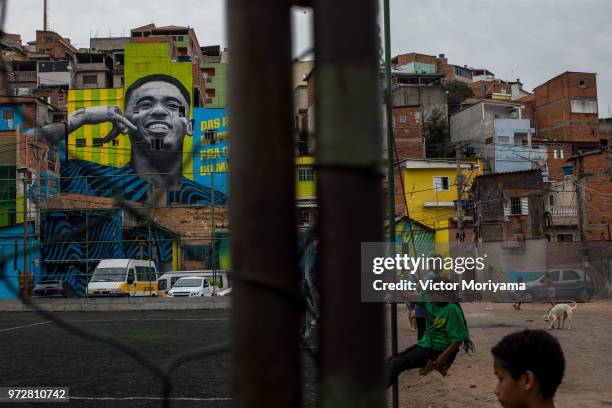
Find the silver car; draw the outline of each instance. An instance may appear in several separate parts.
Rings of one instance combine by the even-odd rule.
[[[532,281],[526,283],[526,290],[524,296],[525,302],[542,301],[549,301],[552,293],[554,301],[567,301],[588,302],[593,295],[595,290],[594,283],[590,274],[579,269],[562,268],[548,270],[553,281],[554,293],[550,288],[545,286],[543,282],[545,275],[539,277]]]

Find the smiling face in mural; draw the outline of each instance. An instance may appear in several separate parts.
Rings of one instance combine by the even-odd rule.
[[[191,123],[188,117],[189,109],[189,102],[179,88],[174,84],[160,80],[154,80],[143,84],[132,90],[126,97],[125,117],[139,129],[129,132],[132,146],[141,151],[161,152],[165,151],[182,152],[184,135],[192,135]],[[141,144],[145,149],[138,149]]]

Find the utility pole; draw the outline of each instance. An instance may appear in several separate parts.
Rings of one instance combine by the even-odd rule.
[[[462,179],[460,157],[461,159],[461,149],[463,146],[462,144],[458,144],[455,148],[456,154],[456,178],[457,200],[456,210],[457,226],[460,231],[464,230],[463,229],[463,214],[461,201],[462,197],[463,189],[463,183]]]
[[[395,197],[394,146],[393,123],[393,102],[392,98],[391,57],[390,20],[389,0],[384,0],[383,8],[384,18],[385,62],[385,74],[386,84],[385,89],[386,123],[387,150],[388,208],[388,214],[389,226],[388,239],[391,251],[390,256],[394,257],[396,252],[395,237]],[[391,314],[391,350],[392,356],[396,356],[398,352],[397,304],[394,299],[390,304]],[[399,397],[398,382],[397,378],[392,385],[392,407],[395,408],[399,407]],[[400,170],[400,183],[401,181],[401,167]]]
[[[45,32],[48,30],[48,20],[47,11],[48,9],[47,4],[47,0],[44,0],[44,21],[43,28]]]
[[[27,189],[27,167],[26,170],[22,175],[23,191],[23,297],[26,298],[28,297],[28,264],[27,266],[28,258],[28,212]]]
[[[22,274],[23,290],[22,294],[23,298],[28,298],[28,281],[27,277],[28,273],[28,199],[28,190],[27,186],[28,178],[28,160],[27,139],[27,135],[24,144],[25,147],[24,154],[25,167],[19,169],[19,171],[21,178],[23,193],[23,269]],[[16,125],[16,138],[18,146],[21,144],[21,138],[20,125]],[[19,162],[19,154],[16,161]]]
[[[578,220],[580,228],[580,239],[581,243],[580,248],[581,262],[581,266],[583,270],[583,277],[584,283],[586,286],[586,270],[588,265],[587,256],[587,250],[585,242],[585,222],[586,218],[585,209],[585,190],[584,185],[585,181],[584,170],[584,156],[582,152],[580,152],[577,158],[577,173],[576,190],[578,209]]]

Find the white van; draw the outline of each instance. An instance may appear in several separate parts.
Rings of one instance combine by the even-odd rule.
[[[197,276],[192,277],[185,277],[178,279],[172,288],[167,293],[167,297],[192,297],[213,296],[213,286],[208,281],[207,277]]]
[[[180,278],[187,277],[194,277],[198,276],[206,278],[213,288],[213,294],[216,294],[217,291],[226,289],[230,287],[226,271],[224,270],[198,270],[194,271],[178,271],[163,273],[158,280],[158,291],[160,296],[165,296],[167,293],[175,284]]]
[[[99,263],[93,273],[87,285],[86,293],[88,297],[131,296],[158,296],[157,275],[156,267],[154,261],[131,259],[103,259]]]

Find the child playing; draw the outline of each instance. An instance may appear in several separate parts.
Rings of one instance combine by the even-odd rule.
[[[557,339],[545,331],[541,330],[526,330],[506,335],[491,351],[494,357],[494,368],[498,381],[495,391],[496,396],[503,407],[508,408],[554,408],[553,400],[555,393],[563,378],[565,367],[565,359],[560,345]]]
[[[465,352],[473,351],[473,345],[470,338],[464,314],[459,304],[452,302],[426,302],[421,304],[425,309],[427,322],[424,334],[414,345],[388,360],[387,365],[387,385],[391,385],[403,371],[420,367],[422,375],[428,373],[428,361],[430,367],[445,375],[448,369],[453,362],[462,344]],[[440,277],[437,281],[443,281]]]

